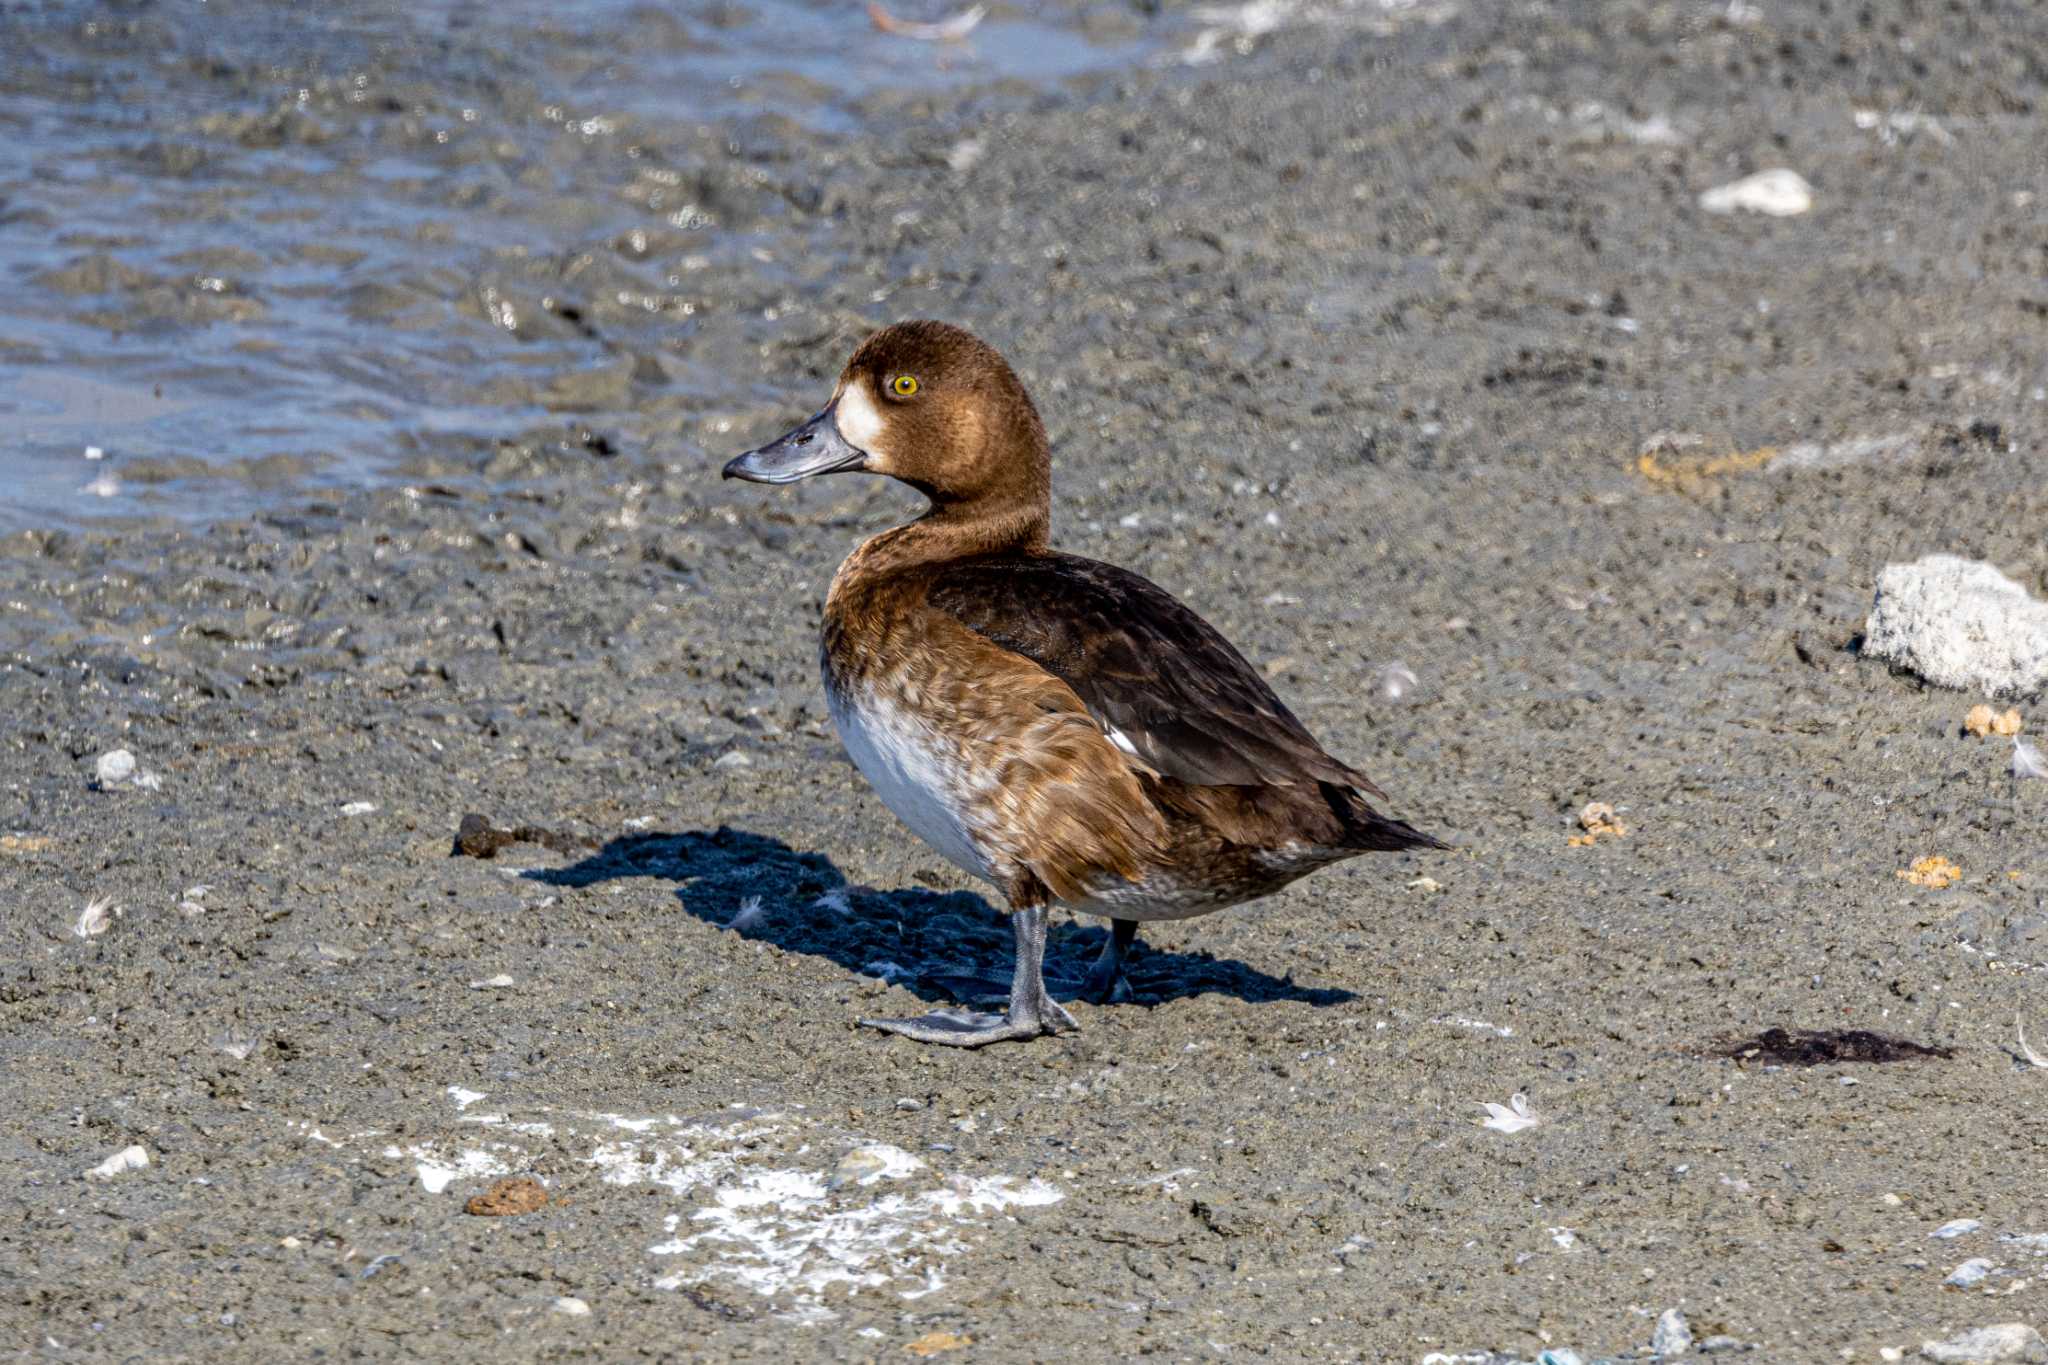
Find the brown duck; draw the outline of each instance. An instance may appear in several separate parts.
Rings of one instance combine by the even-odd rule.
[[[820,659],[829,709],[846,750],[888,806],[935,850],[1000,890],[1010,910],[1017,957],[1004,1016],[949,1009],[918,1018],[862,1021],[925,1042],[972,1047],[1078,1027],[1047,992],[1041,969],[1049,905],[1109,918],[1114,929],[1082,993],[1089,1001],[1110,999],[1141,921],[1195,917],[1267,895],[1314,870],[1365,852],[1445,845],[1367,804],[1379,791],[1364,774],[1328,754],[1238,651],[1187,606],[1136,573],[1050,548],[1050,450],[1039,415],[1012,369],[994,349],[956,326],[913,320],[871,334],[849,360],[825,409],[790,433],[725,465],[724,476],[777,485],[839,471],[889,475],[924,493],[931,505],[922,517],[865,541],[837,571],[825,607]]]

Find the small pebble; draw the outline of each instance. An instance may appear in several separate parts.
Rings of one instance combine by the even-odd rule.
[[[752,767],[754,761],[743,751],[737,749],[728,752],[713,762],[712,767],[718,770],[729,770]]]
[[[1929,1235],[1934,1239],[1950,1240],[1979,1230],[1982,1226],[1981,1221],[1973,1218],[1963,1218],[1947,1222]]]
[[[552,1304],[553,1310],[568,1316],[577,1317],[589,1316],[592,1310],[586,1301],[576,1297],[562,1296],[555,1299]]]
[[[475,980],[469,983],[471,990],[501,989],[513,987],[517,982],[510,975],[502,973],[485,979]]]
[[[1703,192],[1699,197],[1700,207],[1708,213],[1731,214],[1741,211],[1777,217],[1799,216],[1807,212],[1813,207],[1813,188],[1797,173],[1787,168],[1773,168]]]
[[[96,765],[96,778],[101,787],[110,787],[127,781],[136,773],[137,761],[132,753],[125,749],[117,749],[103,754],[98,759]]]
[[[895,1108],[900,1111],[911,1112],[922,1110],[925,1106],[924,1101],[911,1097],[902,1097],[895,1102]]]

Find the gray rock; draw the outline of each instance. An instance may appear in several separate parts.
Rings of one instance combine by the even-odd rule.
[[[2023,587],[1989,565],[1948,555],[1932,555],[1910,564],[1891,564],[1880,573],[1863,649],[1865,655],[1895,663],[1940,686],[1995,695],[2026,694],[2048,683],[2048,605],[2034,600]]]
[[[2027,1362],[2031,1365],[2041,1365],[2048,1360],[2048,1345],[2036,1330],[2024,1323],[2007,1323],[1970,1330],[1943,1341],[1924,1341],[1919,1351],[1922,1357],[1942,1365],[2001,1365],[2005,1362]]]
[[[1680,1309],[1673,1307],[1664,1311],[1657,1320],[1652,1339],[1652,1350],[1658,1357],[1672,1357],[1682,1355],[1692,1349],[1693,1337],[1685,1317]]]
[[[1945,1285],[1958,1288],[1970,1288],[1991,1274],[1994,1268],[1994,1262],[1987,1258],[1980,1257],[1967,1260],[1958,1265],[1944,1280]]]

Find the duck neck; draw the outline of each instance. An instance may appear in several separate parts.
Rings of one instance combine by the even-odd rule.
[[[917,528],[924,532],[917,538],[947,547],[947,558],[1015,551],[1029,553],[1045,550],[1050,540],[1049,496],[1041,493],[1029,498],[984,498],[952,503],[935,501],[929,511],[905,530]]]

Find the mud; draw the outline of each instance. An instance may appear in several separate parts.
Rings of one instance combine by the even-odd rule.
[[[1935,550],[1972,556],[2048,593],[2041,16],[2029,5],[1581,5],[1291,11],[1296,26],[1212,44],[1217,61],[1024,90],[979,85],[864,97],[858,131],[633,115],[721,225],[672,229],[634,157],[574,163],[609,198],[550,199],[567,141],[506,172],[480,159],[472,229],[303,276],[336,310],[329,369],[290,376],[370,412],[397,481],[307,486],[198,521],[146,504],[90,526],[34,517],[0,540],[0,1210],[0,1344],[24,1358],[905,1359],[1487,1360],[1644,1355],[1665,1309],[1752,1361],[1841,1361],[2044,1314],[2043,1087],[2014,1027],[2048,1013],[2048,785],[2013,782],[2005,747],[1959,736],[1972,697],[1932,690],[1855,653],[1878,569]],[[780,491],[719,485],[718,462],[814,408],[859,334],[901,315],[942,315],[987,334],[1019,364],[1054,434],[1060,543],[1136,567],[1189,600],[1256,660],[1313,729],[1454,850],[1358,861],[1252,909],[1146,930],[1128,1003],[1072,1006],[1079,1034],[960,1055],[857,1029],[1002,966],[1008,937],[985,896],[908,837],[842,760],[813,677],[819,600],[857,538],[916,508],[908,492],[850,479]],[[307,147],[368,163],[367,137],[446,170],[409,87],[356,119],[296,106],[294,70],[250,120],[206,133],[207,100],[159,111],[154,165],[284,147],[283,196]],[[26,269],[210,356],[281,312],[268,290],[198,301],[159,263],[112,270],[145,222],[72,235]],[[1754,1066],[1700,1048],[1765,1030],[1877,1032],[1954,1052],[1910,1065]],[[1814,185],[1813,211],[1787,219],[1703,214],[1701,191],[1780,164]],[[598,849],[449,856],[471,811],[602,837]],[[465,1201],[523,1175],[551,1202],[519,1218],[468,1218]],[[122,746],[162,787],[92,790],[95,758]],[[1050,973],[1077,980],[1103,929],[1056,926]],[[485,231],[492,204],[548,202],[515,253]],[[410,385],[473,364],[482,378],[430,418]],[[1962,874],[1937,890],[1896,874],[1937,854]],[[104,934],[72,932],[93,897],[119,906]],[[1966,1257],[1994,1263],[1968,1291],[1942,1283]],[[331,251],[319,221],[265,229]],[[149,1165],[84,1178],[133,1143]],[[1480,1124],[1518,1093],[1534,1123]],[[1610,832],[1575,844],[1596,801]]]

